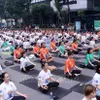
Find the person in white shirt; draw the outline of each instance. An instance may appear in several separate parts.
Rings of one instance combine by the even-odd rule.
[[[85,86],[84,91],[84,93],[85,97],[81,100],[97,100],[95,96],[96,96],[96,89],[93,85],[89,84]]]
[[[96,88],[96,95],[100,97],[100,66],[99,66],[97,67],[96,68],[96,72],[93,78],[92,83]]]
[[[38,78],[38,85],[39,89],[42,93],[46,93],[50,91],[51,89],[55,87],[55,88],[59,86],[59,82],[58,81],[53,79],[52,76],[51,72],[48,68],[48,64],[47,63],[44,63],[43,67],[42,65],[43,70],[39,73]]]
[[[29,41],[27,40],[26,39],[23,43],[23,48],[25,49],[29,49],[31,46]]]
[[[93,49],[95,46],[95,41],[93,37],[91,37],[90,44],[90,45]]]
[[[1,86],[1,93],[0,93],[3,98],[3,100],[24,100],[28,97],[26,96],[28,95],[20,93],[17,89],[17,88],[13,82],[11,80],[10,82],[10,77],[9,73],[6,72],[2,74],[2,77],[4,81],[1,85],[0,88]],[[15,94],[19,95],[20,96],[15,96]]]
[[[35,67],[35,64],[34,63],[30,61],[29,57],[27,57],[25,53],[22,53],[22,56],[20,60],[20,70],[23,72],[27,72],[31,70]]]

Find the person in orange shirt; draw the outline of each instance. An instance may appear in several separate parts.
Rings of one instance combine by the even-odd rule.
[[[47,62],[48,63],[54,60],[54,59],[49,52],[50,51],[46,48],[45,43],[42,43],[41,45],[40,54],[41,64],[43,62]]]
[[[80,50],[81,52],[82,50],[82,49],[78,47],[78,45],[77,40],[74,40],[72,44],[72,50],[74,54],[78,54]]]
[[[50,51],[54,53],[58,52],[57,51],[56,42],[55,43],[54,39],[52,39],[50,45]]]
[[[16,46],[14,52],[14,60],[15,62],[19,62],[19,60],[23,51],[21,47],[20,49],[19,46]]]
[[[20,53],[21,55],[23,52],[23,50],[21,45],[18,49],[18,50]]]
[[[40,53],[40,47],[38,43],[33,44],[35,45],[33,48],[33,52],[36,57],[39,57]]]
[[[73,57],[73,56],[72,52],[68,52],[68,58],[65,63],[64,72],[65,76],[71,78],[75,77],[76,76],[81,74],[81,71],[82,69],[76,66],[75,61]]]

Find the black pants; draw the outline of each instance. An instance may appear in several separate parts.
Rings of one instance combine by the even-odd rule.
[[[39,87],[40,91],[43,93],[47,93],[48,92],[53,88],[57,88],[59,85],[59,83],[57,82],[52,82],[47,85],[48,87],[48,89],[46,90],[41,87]]]
[[[21,96],[14,96],[13,99],[10,100],[26,100],[25,97]]]
[[[94,69],[94,67],[90,64],[89,64],[86,66],[85,67],[90,69]],[[93,62],[91,63],[97,66],[95,67],[100,66],[100,63],[96,62]]]
[[[72,50],[73,54],[78,54],[80,52],[78,50],[76,51],[73,50],[73,52]]]
[[[22,68],[21,70],[22,72],[26,72],[29,71],[35,67],[34,65],[30,65],[26,67],[25,66],[26,71]]]
[[[39,55],[35,54],[34,53],[35,57],[39,58]]]
[[[69,78],[74,78],[75,76],[75,74],[81,74],[81,70],[74,70],[71,72],[72,76],[69,76],[68,72],[67,74],[66,72],[66,77]]]

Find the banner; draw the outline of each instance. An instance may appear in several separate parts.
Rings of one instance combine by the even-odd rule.
[[[80,21],[76,21],[75,23],[76,29],[77,31],[81,30],[81,22]]]
[[[100,30],[100,20],[95,20],[94,23],[94,28],[96,31]]]

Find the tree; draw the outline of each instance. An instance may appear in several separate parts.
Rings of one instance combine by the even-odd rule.
[[[30,8],[31,0],[5,0],[5,4],[6,14],[7,12],[10,16],[10,17],[15,19],[16,21],[16,23],[19,18],[26,19],[26,17],[30,15]],[[25,19],[24,21],[26,21]],[[28,22],[29,22],[29,21],[28,20]]]
[[[4,10],[5,0],[0,0],[0,17],[3,18],[4,16]]]
[[[32,6],[32,18],[34,23],[37,24],[42,24],[40,25],[46,24],[44,25],[49,24],[53,23],[54,19],[53,21],[55,14],[53,10],[49,5],[45,4],[36,4]]]
[[[61,24],[63,23],[61,15],[62,5],[59,3],[63,0],[55,0],[55,6],[57,10],[56,12],[57,12],[58,19],[58,23],[62,23]]]
[[[79,10],[77,13],[79,17],[83,17],[85,14],[84,10]]]

